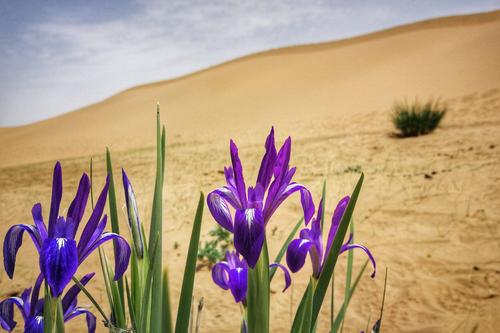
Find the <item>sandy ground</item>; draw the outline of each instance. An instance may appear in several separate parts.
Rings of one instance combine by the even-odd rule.
[[[271,125],[275,125],[279,141],[289,135],[293,137],[292,164],[298,167],[296,180],[310,187],[315,197],[319,197],[323,180],[327,179],[328,192],[327,211],[330,215],[339,197],[351,191],[359,175],[351,169],[363,169],[366,179],[355,215],[357,241],[369,246],[376,257],[381,272],[373,281],[367,273],[352,301],[345,327],[345,332],[358,332],[365,327],[368,316],[375,317],[381,300],[384,268],[389,267],[388,287],[383,332],[470,332],[477,323],[481,332],[496,332],[500,310],[500,166],[500,12],[433,20],[340,42],[283,49],[250,56],[177,80],[161,82],[128,90],[100,103],[66,115],[24,127],[0,129],[0,240],[4,237],[9,226],[16,223],[31,223],[30,209],[35,202],[41,202],[48,213],[52,167],[56,159],[62,160],[65,192],[62,207],[67,207],[82,171],[88,171],[89,156],[94,157],[96,187],[102,186],[105,177],[103,151],[107,144],[114,153],[115,179],[118,183],[119,167],[125,167],[135,187],[142,220],[149,221],[154,182],[154,103],[160,101],[169,132],[167,158],[164,259],[171,269],[173,304],[177,302],[189,236],[199,191],[208,192],[223,183],[222,167],[229,164],[228,139],[233,137],[238,144],[248,183],[255,179],[265,137]],[[406,97],[440,97],[450,108],[440,128],[430,136],[398,140],[391,136],[390,107],[394,100]],[[196,278],[195,299],[205,298],[201,332],[237,332],[239,311],[229,294],[215,287],[207,270],[201,270]],[[272,286],[272,332],[286,332],[291,324],[290,304],[296,305],[307,282],[307,271],[293,276],[294,290],[281,295],[282,282],[279,278]],[[4,272],[0,272],[0,299],[33,283],[38,267],[34,248],[26,239],[18,260],[14,281],[9,280]],[[282,206],[269,225],[270,252],[272,257],[300,214],[300,200],[296,196]],[[342,279],[346,257],[340,260],[337,275],[337,309],[342,297]],[[93,255],[79,272],[83,274],[98,269],[98,255]],[[329,306],[325,306],[317,332],[327,332]],[[202,230],[204,238],[215,223],[206,209]],[[104,302],[104,291],[98,280],[90,288]],[[82,331],[81,322],[75,323],[70,331]],[[123,206],[123,192],[118,188],[119,206]],[[355,254],[358,270],[362,259],[361,254]],[[123,213],[120,218],[124,230],[125,217]],[[81,304],[90,304],[83,296]]]

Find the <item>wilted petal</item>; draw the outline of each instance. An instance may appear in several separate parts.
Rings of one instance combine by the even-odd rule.
[[[285,286],[282,292],[286,291],[290,285],[291,283],[291,277],[289,272],[284,265],[278,263],[274,263],[268,266],[271,268],[273,267],[277,267],[279,268],[283,271],[285,279]]]
[[[216,264],[215,264],[212,269],[212,278],[215,283],[220,287],[226,291],[229,287],[228,282],[229,284],[229,273],[230,269],[228,264],[225,262],[220,262]]]
[[[87,309],[81,307],[77,307],[79,308],[76,308],[71,312],[64,316],[64,321],[66,322],[72,319],[77,316],[84,314],[86,315],[87,329],[89,333],[94,333],[96,329],[96,318],[94,314],[93,314]]]
[[[234,142],[231,139],[230,144],[230,151],[233,169],[236,188],[238,195],[239,200],[243,207],[246,207],[246,188],[244,180],[242,167],[240,159],[238,153],[238,149]]]
[[[42,212],[42,207],[40,203],[38,203],[33,206],[32,210],[32,214],[35,226],[36,226],[39,232],[41,239],[41,241],[45,240],[48,236],[46,226],[43,219]]]
[[[25,326],[25,333],[43,333],[44,331],[44,320],[42,315],[40,315],[36,316],[30,317],[28,321]]]
[[[215,192],[211,192],[207,198],[207,204],[212,215],[216,221],[221,226],[228,231],[233,232],[233,222],[230,210],[226,202],[220,195]]]
[[[78,285],[75,284],[67,291],[62,300],[62,308],[64,316],[65,316],[75,308],[77,304],[77,297],[81,290]],[[81,284],[85,286],[92,278],[95,274],[96,273],[89,273],[84,276],[80,281]]]
[[[346,196],[340,200],[335,209],[334,213],[332,217],[332,222],[329,233],[327,241],[326,251],[327,255],[331,246],[334,240],[338,228],[346,208],[349,202],[350,198],[349,196]]]
[[[342,253],[346,251],[352,250],[356,248],[363,250],[367,255],[372,263],[373,271],[371,275],[372,278],[374,278],[376,274],[376,263],[374,258],[368,248],[362,245],[356,244],[346,244],[341,247],[340,253]]]
[[[262,213],[260,210],[251,208],[252,209],[238,210],[236,211],[234,227],[234,245],[236,249],[246,260],[249,266],[254,268],[258,260],[264,243],[265,235],[265,228]]]
[[[51,205],[48,226],[49,230],[48,231],[49,237],[53,237],[53,233],[56,221],[58,216],[62,195],[62,172],[60,162],[58,161],[55,166],[53,176],[52,192]]]
[[[247,269],[241,268],[237,268],[229,271],[229,287],[234,298],[237,303],[245,299],[247,290]]]
[[[68,209],[67,218],[72,220],[75,225],[74,229],[74,233],[75,233],[84,214],[86,205],[90,191],[90,181],[88,176],[84,173],[81,178],[77,192],[74,199],[71,203]],[[75,234],[73,234],[71,238],[75,238]]]
[[[5,237],[3,247],[4,267],[6,272],[11,279],[13,278],[17,253],[19,249],[22,244],[22,238],[25,231],[29,234],[36,248],[40,252],[42,245],[41,238],[37,228],[35,226],[23,224],[19,224],[11,227],[8,231]]]
[[[257,184],[261,185],[264,192],[270,184],[271,179],[273,175],[274,165],[276,161],[277,153],[275,145],[274,134],[274,127],[272,127],[270,132],[266,140],[265,147],[266,151],[261,163],[257,179]]]
[[[49,238],[44,241],[42,248],[40,259],[40,266],[42,273],[51,289],[52,293],[54,297],[59,297],[67,285],[71,280],[77,269],[78,265],[78,255],[75,241],[71,239],[61,238]]]
[[[313,244],[311,241],[303,239],[294,239],[289,245],[287,249],[286,261],[288,266],[293,273],[295,273],[300,270],[303,266],[305,262],[308,252],[310,248]]]
[[[79,263],[81,263],[96,249],[101,245],[106,242],[112,240],[116,243],[114,255],[115,257],[115,275],[114,277],[115,281],[122,277],[126,270],[128,266],[130,257],[130,247],[126,240],[121,236],[115,233],[107,232],[103,232],[99,237],[99,238],[92,243],[87,246],[80,254]]]

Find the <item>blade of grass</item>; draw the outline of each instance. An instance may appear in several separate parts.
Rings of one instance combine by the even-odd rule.
[[[341,333],[343,332],[344,322],[346,311],[347,313],[348,302],[347,300],[351,297],[350,293],[351,289],[351,285],[353,265],[353,260],[354,252],[355,251],[351,250],[347,252],[347,260],[346,277],[344,297],[344,302],[345,306],[344,306],[342,311],[343,313],[343,318],[341,326]],[[355,234],[354,233],[354,223],[351,219],[350,227],[350,231],[351,235]],[[355,237],[351,237],[351,245],[353,242]]]
[[[150,299],[152,286],[153,274],[153,266],[149,264],[146,277],[142,303],[140,304],[142,305],[140,317],[140,329],[139,333],[143,333],[147,332],[149,322],[148,321],[149,317],[150,303]],[[158,254],[159,250],[159,234],[155,238],[151,248],[152,252],[151,253],[151,262],[153,262]]]
[[[335,238],[327,256],[315,290],[313,303],[312,322],[312,327],[316,327],[316,321],[327,291],[340,251],[350,221],[361,189],[364,178],[364,174],[362,173],[348,203],[338,228]]]
[[[163,293],[162,298],[163,296],[162,306],[164,314],[162,328],[162,332],[169,333],[173,332],[172,317],[172,312],[170,300],[169,280],[168,277],[168,270],[164,268],[163,275]]]
[[[345,316],[345,310],[347,307],[351,299],[353,294],[356,289],[363,274],[370,260],[366,260],[360,271],[357,276],[353,284],[348,293],[349,297],[347,299],[342,305],[336,318],[334,323],[332,333],[336,333],[338,330]]]
[[[278,254],[273,262],[274,263],[280,263],[282,258],[286,252],[287,248],[289,244],[293,239],[298,230],[302,224],[304,220],[305,219],[301,218],[294,227],[285,241],[282,246]],[[277,269],[277,267],[272,267],[270,270],[270,281],[272,281]]]
[[[106,161],[107,171],[109,179],[108,201],[109,205],[111,225],[112,227],[112,232],[119,234],[120,232],[119,227],[119,223],[117,211],[116,195],[114,183],[113,170],[111,156],[110,152],[108,148],[106,148]],[[120,279],[112,284],[117,283],[118,292],[116,295],[114,300],[116,308],[113,310],[119,311],[119,310],[123,311],[124,307],[124,294],[123,281],[121,277]],[[116,259],[119,245],[113,240],[113,246],[115,257]],[[125,313],[121,312],[116,314],[118,318],[125,318]]]
[[[204,194],[200,192],[200,195],[192,230],[190,242],[186,261],[184,274],[180,297],[175,329],[175,333],[186,333],[189,327],[190,313],[193,291],[198,249],[204,205]]]
[[[157,234],[158,240],[158,250],[153,262],[152,260],[151,263],[153,273],[152,282],[152,290],[159,295],[162,295],[162,248],[163,242],[162,238],[163,230],[163,219],[162,215],[163,211],[163,165],[164,163],[160,123],[159,106],[157,104],[157,124],[156,128],[157,146],[157,156],[156,175],[150,231],[150,246],[152,241]],[[162,321],[162,297],[153,297],[151,300],[151,305],[150,332],[155,333],[161,333]]]

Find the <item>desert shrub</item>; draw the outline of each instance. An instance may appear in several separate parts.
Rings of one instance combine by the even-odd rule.
[[[416,100],[412,103],[406,102],[396,102],[393,108],[392,120],[394,125],[399,131],[399,135],[403,137],[409,137],[423,135],[430,133],[436,128],[446,112],[446,106],[439,102],[431,100],[423,104]]]
[[[231,243],[231,233],[218,225],[215,228],[209,231],[210,240],[205,241],[203,246],[199,248],[197,257],[199,262],[198,268],[205,267],[211,268],[214,264],[224,259],[226,251],[229,250]]]

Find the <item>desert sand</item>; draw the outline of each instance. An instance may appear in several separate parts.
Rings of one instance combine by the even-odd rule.
[[[383,325],[383,332],[469,332],[479,323],[478,332],[496,332],[500,319],[500,111],[500,12],[434,19],[340,41],[278,49],[251,55],[180,78],[136,87],[117,94],[104,101],[58,117],[22,127],[0,129],[0,240],[13,223],[31,223],[31,206],[40,201],[48,214],[52,167],[56,160],[62,160],[64,187],[63,208],[68,206],[82,171],[88,171],[90,157],[94,158],[94,177],[96,190],[105,182],[104,150],[107,145],[113,153],[116,183],[120,184],[120,166],[126,169],[135,188],[142,221],[149,221],[154,182],[155,160],[154,138],[156,102],[161,104],[161,116],[167,127],[168,136],[165,200],[164,261],[170,268],[174,307],[177,302],[185,256],[199,191],[208,192],[223,184],[222,168],[230,163],[228,141],[232,137],[239,146],[247,182],[252,182],[256,176],[266,134],[273,124],[280,144],[289,134],[293,138],[292,163],[299,169],[294,179],[310,188],[317,203],[325,178],[327,183],[327,216],[331,216],[336,200],[351,192],[361,169],[365,174],[365,182],[355,214],[356,241],[369,246],[378,261],[379,273],[373,281],[367,272],[352,300],[345,325],[345,332],[358,332],[365,328],[367,317],[376,318],[381,301],[384,268],[390,269]],[[396,99],[439,98],[450,108],[438,130],[427,136],[405,139],[394,138],[389,109]],[[201,332],[237,332],[239,309],[228,293],[212,284],[209,270],[204,269],[196,275],[195,301],[205,297]],[[277,278],[272,285],[272,332],[288,332],[290,324],[290,302],[296,305],[306,285],[309,263],[304,270],[293,276],[294,288],[281,295],[283,281]],[[0,299],[20,291],[34,282],[38,268],[36,252],[25,235],[25,245],[20,249],[14,281],[10,281],[4,271],[0,271]],[[270,250],[272,257],[300,215],[300,199],[296,196],[281,207],[269,225]],[[336,309],[342,298],[342,283],[346,258],[342,256],[337,267]],[[96,253],[80,269],[79,274],[100,270]],[[201,235],[205,238],[215,224],[206,208]],[[89,288],[105,303],[104,289],[99,276]],[[329,308],[326,304],[317,331],[327,332]],[[81,321],[72,325],[71,333],[83,331]],[[356,270],[364,259],[360,253],[355,253]],[[123,208],[123,191],[118,187],[119,206]],[[122,230],[126,230],[124,212],[121,217]],[[82,295],[80,304],[91,305]]]

